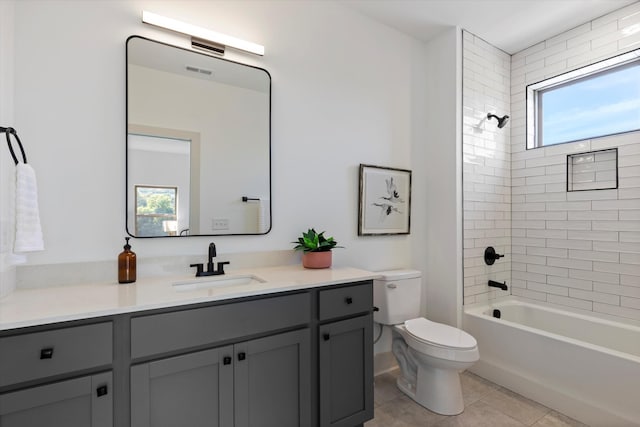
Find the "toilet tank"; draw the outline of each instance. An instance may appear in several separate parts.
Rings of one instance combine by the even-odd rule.
[[[407,320],[420,317],[421,294],[422,290],[421,279],[421,272],[416,270],[390,270],[388,271],[377,272],[383,277],[374,280],[373,288],[374,298],[374,306],[378,307],[379,311],[374,312],[374,321],[381,324],[390,325],[400,324]]]

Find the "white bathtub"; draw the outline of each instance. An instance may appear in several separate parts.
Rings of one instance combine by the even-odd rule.
[[[480,353],[480,361],[469,370],[483,377],[572,417],[588,425],[600,427],[615,427],[640,426],[640,326],[626,324],[529,302],[511,297],[487,304],[465,307],[462,327],[477,339]],[[501,319],[492,317],[493,309],[500,309]]]

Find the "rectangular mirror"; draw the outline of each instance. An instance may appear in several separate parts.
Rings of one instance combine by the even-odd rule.
[[[127,41],[127,116],[126,215],[127,233],[134,237],[167,237],[174,236],[267,234],[271,228],[270,112],[271,78],[266,70],[132,35]]]

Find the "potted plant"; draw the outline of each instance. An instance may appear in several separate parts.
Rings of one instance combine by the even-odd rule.
[[[303,267],[308,268],[327,268],[331,266],[332,262],[332,254],[331,250],[334,248],[339,248],[336,241],[331,237],[325,238],[324,232],[318,233],[312,228],[305,232],[300,236],[297,241],[291,242],[296,244],[293,250],[303,251],[302,259]]]

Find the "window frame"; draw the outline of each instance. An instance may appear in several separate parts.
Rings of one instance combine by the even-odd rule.
[[[640,49],[617,55],[571,71],[527,85],[525,92],[526,99],[525,106],[526,150],[549,147],[559,145],[639,131],[640,128],[603,135],[598,135],[569,141],[565,141],[553,144],[543,145],[542,121],[540,119],[544,106],[541,102],[541,94],[552,89],[570,85],[580,81],[584,81],[624,69],[628,67],[640,66]]]

